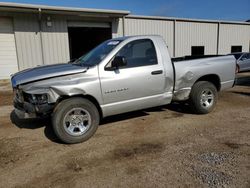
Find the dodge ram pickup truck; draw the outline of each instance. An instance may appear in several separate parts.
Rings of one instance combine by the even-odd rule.
[[[211,112],[215,107],[217,100],[219,91],[232,87],[234,85],[236,64],[234,56],[223,56],[173,62],[171,60],[166,43],[160,36],[128,36],[109,40],[104,42],[85,55],[70,63],[41,66],[29,69],[19,72],[12,76],[11,80],[14,93],[14,105],[17,116],[25,118],[37,118],[47,116],[51,117],[53,129],[60,140],[66,143],[77,143],[85,141],[91,137],[96,131],[98,127],[100,119],[109,116],[122,113],[168,104],[174,101],[188,101],[195,113],[204,114]]]

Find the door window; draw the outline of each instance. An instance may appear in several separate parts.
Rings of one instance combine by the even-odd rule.
[[[248,60],[250,59],[250,54],[245,54],[241,57],[241,61]]]
[[[117,56],[121,56],[126,58],[127,64],[125,67],[120,67],[123,68],[127,68],[143,66],[154,65],[158,63],[157,61],[157,57],[155,48],[153,42],[149,39],[143,39],[139,40],[133,41],[125,45],[116,55]]]

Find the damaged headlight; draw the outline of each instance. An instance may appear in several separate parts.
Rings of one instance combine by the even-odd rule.
[[[14,99],[18,100],[19,102],[23,102],[23,94],[21,90],[16,88],[13,88],[13,93]]]
[[[48,102],[48,98],[47,94],[26,94],[26,98],[28,101],[29,102],[33,104],[44,104]]]

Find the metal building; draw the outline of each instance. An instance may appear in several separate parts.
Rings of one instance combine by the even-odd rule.
[[[8,79],[14,72],[39,65],[43,65],[66,62],[85,53],[101,42],[107,39],[121,36],[130,35],[156,34],[161,36],[165,39],[172,57],[176,57],[188,55],[194,55],[225,54],[236,51],[250,51],[250,22],[237,22],[185,19],[162,17],[140,16],[130,15],[129,11],[74,8],[46,6],[25,4],[7,3],[0,3],[0,79]]]

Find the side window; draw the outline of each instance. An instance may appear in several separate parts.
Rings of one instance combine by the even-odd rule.
[[[133,41],[125,45],[116,55],[117,56],[121,56],[126,58],[127,64],[124,68],[136,67],[141,66],[154,65],[158,63],[157,61],[157,57],[155,48],[153,42],[149,39],[141,39],[143,40],[139,40]]]
[[[241,58],[242,61],[249,59],[248,54],[244,54]]]

